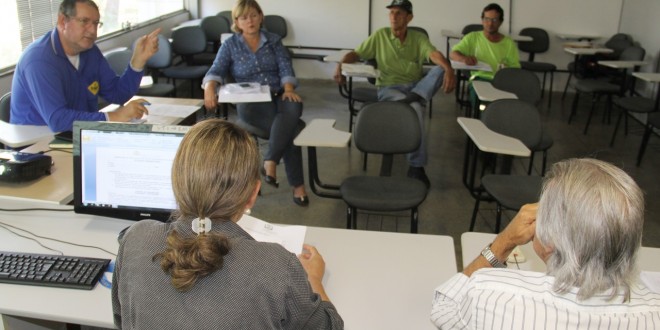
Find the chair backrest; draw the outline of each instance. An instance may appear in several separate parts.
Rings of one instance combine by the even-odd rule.
[[[216,16],[218,16],[225,17],[227,20],[229,24],[230,28],[233,23],[232,13],[231,10],[224,10],[226,11],[221,11],[216,14]]]
[[[0,97],[0,120],[9,123],[10,121],[10,108],[11,92],[9,92]]]
[[[201,26],[183,26],[172,31],[172,51],[179,55],[185,56],[198,54],[203,52],[206,48],[206,36]]]
[[[104,54],[104,56],[110,65],[113,70],[117,75],[121,75],[125,71],[129,64],[131,60],[132,56],[132,50],[125,48],[121,49],[118,49],[110,51]]]
[[[481,24],[468,24],[463,28],[461,32],[463,35],[467,34],[471,32],[479,31],[483,30],[483,25]]]
[[[160,33],[158,36],[158,50],[146,63],[147,67],[155,69],[161,69],[166,68],[171,66],[172,62],[172,47],[169,40]]]
[[[614,35],[605,43],[605,47],[612,49],[614,52],[609,55],[613,58],[618,59],[623,51],[627,48],[633,45],[633,40],[631,36],[627,34],[622,33],[618,33]]]
[[[495,88],[515,94],[519,99],[530,103],[536,106],[541,100],[541,84],[536,74],[530,71],[518,68],[504,68],[497,71],[491,83]]]
[[[514,99],[502,99],[490,103],[482,113],[481,118],[482,122],[491,130],[504,135],[515,138],[519,140],[528,147],[536,146],[540,142],[542,134],[542,129],[540,116],[535,106],[525,101]]]
[[[201,22],[201,26],[205,34],[207,41],[211,41],[219,44],[221,35],[223,33],[230,33],[230,25],[228,21],[225,17],[221,16],[208,16],[203,18]]]
[[[416,113],[410,105],[405,103],[387,101],[389,102],[378,102],[367,104],[359,111],[353,133],[355,146],[361,151],[369,153],[388,154],[395,154],[408,153],[415,150],[419,147],[421,139],[421,129],[419,119]]]
[[[624,49],[621,53],[620,57],[619,58],[620,60],[629,61],[640,61],[644,59],[645,55],[645,49],[639,46],[634,45]]]
[[[264,15],[263,25],[266,30],[270,32],[278,35],[284,38],[287,36],[287,25],[285,20],[282,16],[276,15]]]
[[[424,28],[416,26],[408,26],[408,29],[418,31],[423,33],[428,39],[429,35],[428,32]]]
[[[528,27],[521,30],[519,35],[532,37],[533,41],[524,41],[518,42],[518,46],[519,50],[529,53],[529,60],[530,62],[534,60],[534,54],[546,52],[549,48],[550,41],[548,33],[544,29],[532,27]]]

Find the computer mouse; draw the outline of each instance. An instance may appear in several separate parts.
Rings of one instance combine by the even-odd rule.
[[[117,238],[118,243],[122,243],[121,242],[125,234],[130,227],[131,226],[128,226],[124,228],[118,233]]]

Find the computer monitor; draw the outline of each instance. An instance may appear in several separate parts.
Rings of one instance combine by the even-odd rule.
[[[82,213],[134,220],[151,219],[166,221],[176,206],[171,184],[171,166],[180,143],[189,126],[170,126],[150,124],[141,124],[75,121],[73,129],[74,192],[74,209],[76,213]]]

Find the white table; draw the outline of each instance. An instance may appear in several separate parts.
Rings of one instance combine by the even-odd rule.
[[[434,288],[448,279],[457,272],[453,241],[449,236],[377,232],[309,227],[305,241],[317,247],[326,261],[326,274],[323,282],[329,296],[343,318],[347,329],[434,329],[429,320],[430,307]],[[0,312],[9,323],[17,320],[12,316],[113,328],[110,290],[100,285],[89,291],[5,284],[0,284]],[[64,212],[32,211],[13,213],[0,211],[0,221],[24,228],[37,234],[78,243],[102,247],[111,251],[118,251],[116,236],[119,231],[134,222],[123,220]],[[0,250],[40,253],[49,253],[34,242],[15,236],[0,228]],[[65,254],[113,259],[114,257],[98,250],[71,246],[56,242],[44,241],[48,246],[62,250]],[[18,207],[37,206],[33,203],[15,203],[0,199],[0,207]]]
[[[316,147],[344,148],[350,143],[351,133],[337,130],[334,127],[336,120],[332,119],[313,119],[299,134],[294,140],[294,145],[303,147],[307,147],[308,157],[308,167],[310,182],[310,188],[312,192],[321,197],[334,198],[342,198],[338,192],[340,186],[336,184],[327,184],[322,182],[319,177]]]
[[[463,268],[473,261],[480,253],[483,248],[494,240],[497,235],[490,233],[466,232],[461,235],[461,239]],[[536,254],[533,249],[533,243],[531,242],[519,247],[527,260],[523,263],[515,264],[509,263],[508,268],[527,270],[542,272],[546,272],[546,265]],[[660,248],[645,247],[641,247],[638,257],[638,264],[641,270],[648,271],[660,272],[660,263],[657,262],[660,258]]]
[[[589,42],[602,37],[596,35],[576,34],[569,34],[559,33],[561,34],[557,34],[557,37],[562,40],[576,40],[580,41],[584,40]]]

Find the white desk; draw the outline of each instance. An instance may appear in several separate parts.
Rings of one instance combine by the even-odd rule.
[[[561,33],[556,35],[559,39],[568,41],[571,40],[575,40],[582,41],[580,40],[591,41],[601,38],[600,36],[594,35],[573,34],[569,34],[568,34]]]
[[[484,247],[495,239],[496,234],[489,233],[468,232],[461,234],[461,239],[463,268],[473,261],[480,253]],[[526,262],[518,264],[518,268],[515,264],[508,263],[508,268],[527,270],[542,272],[546,272],[546,267],[542,260],[537,256],[533,249],[532,242],[519,247],[526,258]],[[646,271],[660,272],[660,263],[656,262],[660,259],[660,248],[641,247],[638,257],[638,264],[641,270]]]
[[[317,160],[316,147],[321,147],[342,148],[348,146],[351,137],[351,133],[337,130],[334,127],[336,120],[332,119],[313,119],[299,134],[294,140],[294,145],[307,147],[308,155],[308,167],[310,182],[310,188],[312,192],[321,197],[334,198],[341,198],[338,192],[339,186],[335,184],[327,184],[322,182],[319,177]]]
[[[353,50],[343,49],[345,50],[340,50],[336,52],[326,56],[323,59],[324,62],[334,62],[338,63],[341,62],[345,55],[352,51]]]
[[[45,138],[53,138],[54,134],[48,126],[22,125],[11,124],[0,120],[0,143],[12,148],[16,148],[29,145]]]
[[[612,53],[613,51],[612,49],[606,48],[583,48],[571,47],[567,47],[563,50],[568,53],[576,56],[585,55],[594,55],[600,53]]]
[[[602,61],[597,61],[598,64],[612,68],[619,69],[629,69],[633,68],[637,66],[641,66],[649,63],[646,61],[640,61],[618,60],[604,60]]]
[[[471,118],[460,117],[456,120],[466,133],[479,149],[484,152],[495,153],[516,156],[526,157],[530,156],[530,151],[520,140],[494,132],[484,125],[480,120]]]
[[[494,87],[490,82],[486,81],[474,80],[476,81],[472,81],[472,85],[480,101],[487,102],[492,102],[501,99],[516,99],[518,98],[515,94],[498,89]]]
[[[430,306],[434,288],[448,279],[457,272],[453,240],[448,236],[392,233],[309,227],[305,241],[316,246],[323,256],[326,263],[326,274],[323,281],[326,291],[345,321],[346,329],[434,329],[429,320]],[[99,285],[90,291],[5,284],[0,284],[0,313],[5,314],[5,318],[11,320],[7,315],[112,328],[111,290]],[[114,252],[119,248],[116,239],[117,232],[133,222],[122,220],[63,212],[32,211],[14,213],[0,212],[0,220],[42,235],[105,248]],[[49,253],[34,242],[15,236],[0,228],[0,250],[40,253]],[[62,250],[65,254],[114,259],[114,257],[97,250],[71,246],[60,243],[44,241],[48,246]],[[0,199],[0,207],[36,206],[33,204],[14,204]]]

